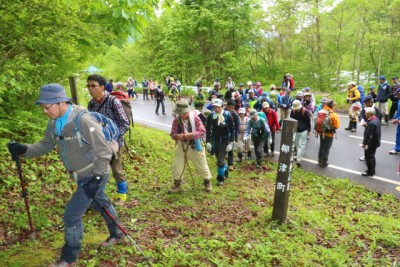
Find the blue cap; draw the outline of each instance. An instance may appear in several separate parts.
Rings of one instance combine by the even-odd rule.
[[[386,80],[386,77],[382,75],[380,77],[379,75],[379,80]]]
[[[71,101],[72,99],[67,97],[65,90],[61,85],[57,84],[48,84],[41,87],[39,95],[39,99],[35,102],[36,105],[45,104],[56,104],[58,103]]]
[[[370,86],[370,89],[375,89],[375,86]]]
[[[267,92],[263,92],[261,96],[263,97],[267,97],[268,95],[268,93]]]
[[[366,102],[371,100],[374,98],[370,95],[366,95],[368,96],[364,97],[363,102]]]

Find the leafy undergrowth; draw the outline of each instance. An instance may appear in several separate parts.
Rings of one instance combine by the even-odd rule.
[[[291,191],[287,222],[280,226],[271,220],[277,165],[271,162],[265,163],[261,172],[249,161],[236,166],[223,187],[214,187],[212,193],[205,193],[202,183],[192,164],[193,180],[187,169],[185,173],[184,194],[170,194],[166,193],[172,184],[170,170],[173,159],[174,144],[166,133],[137,125],[134,129],[134,137],[130,146],[132,156],[125,155],[124,162],[130,188],[128,201],[117,209],[123,224],[134,240],[150,259],[150,264],[128,239],[110,249],[102,249],[99,245],[107,236],[107,230],[100,216],[91,210],[84,217],[85,232],[83,246],[78,266],[303,266],[398,266],[400,262],[400,236],[399,201],[390,195],[379,195],[343,179],[331,179],[295,168],[292,177]],[[1,218],[0,225],[0,261],[2,266],[45,266],[59,256],[63,241],[62,217],[65,204],[73,192],[74,187],[54,153],[41,158],[24,160],[22,165],[29,193],[32,218],[36,228],[35,239],[27,235],[28,223],[23,201],[20,196],[20,187],[14,164],[10,163],[9,155],[3,154],[1,158],[0,205]],[[213,175],[213,186],[216,182],[215,158],[208,157],[210,169]],[[114,189],[114,180],[107,188],[111,196]]]

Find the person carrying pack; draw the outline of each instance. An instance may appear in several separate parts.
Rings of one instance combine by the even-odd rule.
[[[324,168],[329,165],[328,160],[330,149],[332,145],[334,136],[336,131],[340,126],[340,120],[338,115],[333,110],[335,103],[333,100],[327,100],[324,106],[317,114],[314,125],[314,128],[320,139],[320,145],[318,155],[318,162],[320,166]]]
[[[116,244],[123,238],[123,234],[115,222],[120,223],[115,209],[105,193],[105,187],[109,179],[110,163],[112,156],[112,150],[104,135],[104,128],[99,123],[85,108],[72,104],[71,99],[66,96],[65,88],[58,84],[48,84],[41,87],[38,100],[36,102],[44,111],[49,118],[49,121],[42,140],[34,144],[23,144],[12,142],[7,146],[14,159],[20,156],[27,158],[38,157],[48,153],[56,147],[63,164],[70,174],[70,178],[75,180],[77,186],[71,198],[67,204],[63,219],[64,223],[64,245],[61,251],[61,256],[55,263],[50,265],[54,267],[75,266],[82,246],[83,228],[82,217],[90,207],[101,213],[103,218],[107,224],[110,236],[101,245],[107,247]],[[101,209],[105,209],[115,218],[114,223]],[[77,136],[77,122],[81,139]],[[80,147],[80,140],[85,140]],[[103,85],[104,91],[105,81]],[[76,119],[80,115],[80,119]]]
[[[149,81],[148,83],[147,79],[145,75],[144,78],[142,82],[143,94],[143,100],[149,100],[148,91],[149,90],[148,85],[149,87]]]
[[[228,177],[229,172],[228,167],[225,163],[225,159],[228,153],[233,149],[234,141],[234,124],[233,119],[229,111],[223,111],[223,101],[220,99],[215,99],[213,103],[212,103],[214,110],[207,118],[206,133],[206,147],[209,152],[212,148],[212,143],[214,144],[214,148],[215,154],[217,161],[217,185],[220,186],[224,184],[224,182]]]
[[[105,82],[105,78],[99,75],[95,74],[87,77],[87,84],[89,92],[92,97],[88,104],[89,111],[94,111],[100,113],[113,120],[116,124],[120,132],[120,136],[118,140],[119,148],[117,155],[112,158],[111,163],[112,173],[117,185],[117,193],[116,197],[119,204],[123,204],[126,200],[127,194],[127,185],[124,171],[122,165],[122,148],[125,144],[124,140],[124,136],[131,126],[127,115],[120,100],[113,96],[111,96],[104,90]]]
[[[127,117],[129,121],[129,125],[130,125],[128,130],[129,134],[129,142],[131,142],[131,127],[134,127],[134,123],[132,110],[132,106],[128,96],[124,92],[116,91],[117,92],[113,92],[109,95],[118,99],[121,103]],[[125,147],[129,154],[129,150],[126,144],[126,142],[124,138]]]

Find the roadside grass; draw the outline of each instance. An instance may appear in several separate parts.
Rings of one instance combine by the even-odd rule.
[[[125,152],[124,163],[129,185],[129,197],[125,205],[116,207],[122,223],[136,242],[152,260],[151,266],[400,266],[400,236],[399,201],[390,195],[381,195],[368,190],[345,179],[333,179],[301,170],[295,167],[293,172],[287,223],[280,225],[271,220],[277,163],[265,162],[263,171],[257,170],[252,162],[246,161],[236,166],[236,170],[230,173],[229,178],[223,187],[216,187],[216,160],[209,156],[208,161],[213,177],[213,191],[207,194],[203,189],[203,184],[191,163],[192,179],[188,170],[185,171],[184,194],[167,194],[172,183],[170,171],[174,156],[174,143],[165,132],[137,125],[133,129],[134,137],[130,147],[133,153],[130,158]],[[27,181],[33,222],[37,230],[35,243],[26,234],[28,224],[15,167],[9,160],[9,154],[3,154],[0,160],[1,171],[0,190],[0,211],[2,215],[0,226],[0,261],[2,266],[44,266],[57,258],[63,243],[62,217],[65,204],[69,199],[74,189],[55,153],[44,157],[24,160],[22,164],[24,176]],[[102,249],[99,245],[108,235],[101,216],[90,210],[84,217],[85,234],[78,266],[146,266],[146,260],[127,239],[110,249]],[[116,184],[112,179],[107,189],[110,197]]]

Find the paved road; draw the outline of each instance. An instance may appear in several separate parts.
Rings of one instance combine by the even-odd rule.
[[[301,167],[302,169],[331,177],[349,178],[351,180],[364,185],[377,192],[393,194],[400,199],[400,177],[397,173],[400,155],[389,155],[388,151],[393,149],[396,130],[396,125],[382,126],[382,144],[378,149],[376,155],[377,162],[376,173],[375,177],[364,177],[360,175],[366,168],[365,163],[358,160],[363,154],[363,150],[359,146],[362,140],[364,128],[359,126],[357,132],[353,133],[343,129],[348,126],[348,117],[344,114],[339,114],[341,121],[341,126],[337,133],[337,137],[334,141],[329,158],[330,165],[324,169],[320,168],[317,163],[319,140],[311,135],[306,148],[305,158]],[[167,99],[166,104],[167,115],[156,115],[154,101],[142,101],[141,96],[132,103],[135,122],[169,132],[170,130],[173,118],[171,109],[171,105]],[[280,145],[280,134],[276,135],[276,143]],[[276,161],[279,156],[275,156]]]

